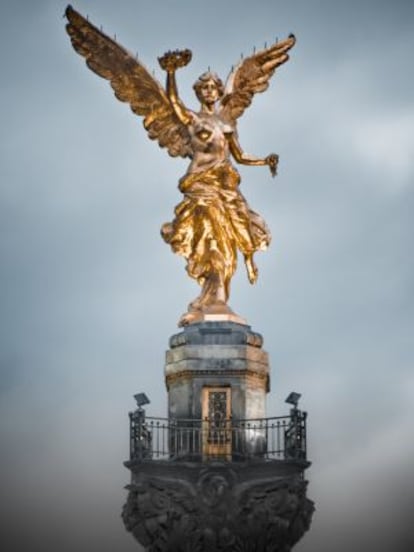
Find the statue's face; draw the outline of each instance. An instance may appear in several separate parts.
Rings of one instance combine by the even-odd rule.
[[[199,89],[198,94],[200,101],[208,105],[214,104],[219,98],[219,92],[216,84],[213,79],[210,79],[204,82],[203,82]]]

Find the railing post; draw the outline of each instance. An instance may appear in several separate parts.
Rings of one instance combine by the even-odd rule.
[[[285,458],[302,459],[306,459],[306,413],[302,413],[296,406],[290,410],[290,421],[288,427],[285,432],[285,450],[284,452]]]
[[[130,424],[129,424],[130,444],[130,460],[134,459],[135,453],[135,449],[134,451],[135,445],[134,427],[133,420],[133,413],[129,411],[129,418]]]
[[[140,407],[137,410],[129,414],[130,418],[130,454],[131,460],[135,460],[142,461],[143,458],[152,458],[152,432],[148,430],[148,429],[145,417],[145,410]]]

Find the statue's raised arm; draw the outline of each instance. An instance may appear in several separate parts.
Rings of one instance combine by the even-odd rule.
[[[171,156],[189,157],[191,161],[186,173],[180,180],[179,188],[185,197],[175,209],[175,218],[161,228],[162,236],[175,252],[185,258],[187,273],[201,285],[201,294],[192,301],[180,321],[181,325],[203,320],[242,320],[228,308],[231,280],[236,269],[238,251],[243,255],[249,281],[255,283],[259,272],[252,258],[256,251],[266,249],[271,239],[270,233],[263,219],[249,207],[239,188],[240,176],[232,162],[254,166],[267,165],[274,177],[278,161],[277,154],[258,157],[245,153],[239,143],[236,126],[237,120],[251,103],[254,94],[266,90],[277,67],[289,60],[287,52],[295,43],[294,35],[244,59],[230,74],[225,86],[216,74],[209,71],[200,76],[193,87],[200,103],[200,111],[191,111],[181,101],[178,94],[175,74],[178,68],[186,66],[191,61],[191,52],[187,50],[169,51],[158,59],[166,74],[166,91],[138,60],[116,42],[99,30],[68,5],[66,13],[68,19],[67,30],[76,51],[84,57],[89,68],[109,81],[118,99],[129,104],[133,112],[144,117],[144,126],[151,139],[156,139],[161,147],[166,147]]]
[[[190,124],[192,120],[190,112],[184,105],[179,97],[176,82],[175,73],[178,68],[186,66],[191,59],[192,55],[190,50],[181,50],[169,51],[159,58],[158,59],[161,67],[167,72],[166,89],[171,106],[180,122],[186,126]]]

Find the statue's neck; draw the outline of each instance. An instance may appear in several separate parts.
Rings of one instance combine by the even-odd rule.
[[[203,103],[201,107],[201,113],[212,115],[216,113],[216,111],[215,104],[213,103],[209,105]]]

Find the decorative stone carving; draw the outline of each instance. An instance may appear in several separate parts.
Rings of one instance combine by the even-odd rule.
[[[122,516],[127,529],[150,552],[288,552],[309,528],[314,507],[312,502],[306,496],[307,483],[302,477],[303,470],[309,463],[303,462],[274,461],[270,462],[190,464],[154,462],[136,464],[126,463],[132,472],[132,483],[127,487],[129,492]]]

